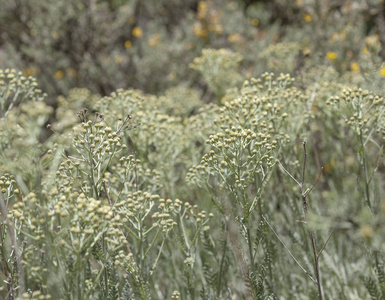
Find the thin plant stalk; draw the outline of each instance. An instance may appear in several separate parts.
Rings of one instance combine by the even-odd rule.
[[[319,256],[317,253],[316,244],[314,236],[312,231],[309,229],[308,231],[313,251],[314,260],[314,264],[316,275],[316,281],[318,290],[318,294],[319,300],[323,300],[323,296],[320,275],[319,260]],[[304,156],[303,165],[301,186],[302,198],[303,208],[304,212],[305,224],[307,224],[308,205],[307,204],[307,195],[309,194],[310,190],[305,191],[304,187],[305,175],[307,156],[306,145],[306,141],[303,142]]]
[[[18,286],[19,294],[22,295],[23,293],[25,288],[24,279],[24,270],[21,262],[21,258],[14,228],[12,226],[7,214],[7,210],[4,204],[4,202],[3,198],[0,193],[0,204],[1,212],[3,215],[6,221],[10,235],[12,245],[14,248],[16,257],[16,261],[19,272],[19,288]],[[3,244],[2,249],[2,251],[4,246]]]
[[[319,262],[319,258],[333,234],[334,230],[331,231],[326,241],[322,246],[320,251],[317,251],[316,243],[313,231],[308,228],[308,232],[312,248],[312,254],[314,259],[315,279],[303,268],[291,253],[269,223],[267,221],[265,217],[262,217],[291,256],[306,274],[316,283],[318,291],[318,299],[323,300],[323,293],[321,281],[321,276]],[[279,163],[283,170],[300,186],[301,190],[301,197],[304,215],[304,219],[301,223],[307,224],[308,218],[308,208],[307,197],[313,189],[317,183],[320,177],[321,172],[316,181],[311,188],[305,190],[305,176],[307,157],[306,145],[306,141],[304,141],[303,144],[304,155],[302,171],[302,177],[300,183],[293,175],[288,172],[280,162]]]

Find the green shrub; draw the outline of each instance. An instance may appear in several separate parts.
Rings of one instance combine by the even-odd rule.
[[[0,13],[0,28],[7,28],[0,41],[0,98],[0,299],[382,299],[384,295],[384,159],[385,110],[383,49],[385,39],[381,27],[384,18],[379,1],[332,2],[304,1],[112,1],[49,3],[22,0],[17,2],[6,1]]]

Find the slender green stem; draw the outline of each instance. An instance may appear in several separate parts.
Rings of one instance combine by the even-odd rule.
[[[144,270],[144,241],[143,228],[140,216],[139,219],[139,242],[140,260],[141,270]]]
[[[265,222],[269,227],[280,242],[283,246],[285,249],[293,259],[296,263],[314,283],[318,283],[316,281],[311,275],[299,262],[291,252],[279,236],[267,220],[263,215],[262,217]]]
[[[101,268],[96,278],[95,279],[95,283],[96,283],[101,279],[99,278],[103,275],[101,274],[104,274],[106,268],[105,267],[103,263],[101,266]]]
[[[106,247],[105,234],[103,234],[102,239],[102,247],[104,256],[104,260],[103,264],[106,265],[107,263],[107,251]],[[108,271],[106,267],[104,269],[104,282],[106,294],[108,293]]]
[[[95,199],[99,200],[99,194],[97,190],[97,187],[95,183],[94,173],[94,169],[92,153],[93,152],[89,151],[89,162],[90,172],[91,174],[89,175],[91,180],[91,183],[94,194]]]
[[[222,256],[220,265],[218,282],[216,294],[217,297],[220,297],[221,285],[222,281],[222,277],[224,273],[223,269],[227,252],[228,234],[228,227],[225,219],[225,238],[223,246]]]
[[[0,234],[1,248],[2,260],[5,264],[4,269],[6,279],[8,276],[8,272],[10,272],[11,271],[8,265],[6,257],[5,249],[4,244],[5,246],[4,240],[5,242],[5,234],[3,234],[3,224],[0,224]]]
[[[190,253],[190,247],[187,236],[184,226],[183,220],[181,216],[180,217],[180,222],[183,235],[183,237],[185,242],[186,248],[187,246],[188,253]]]
[[[316,274],[318,293],[319,300],[323,300],[323,296],[321,284],[320,274],[319,263],[316,246],[315,239],[312,231],[309,228],[308,232],[310,239],[312,247],[314,260],[314,266]],[[306,143],[306,141],[303,142],[304,155],[301,186],[302,198],[302,199],[305,223],[307,223],[307,217],[308,209],[307,200],[308,190],[305,191],[304,183],[305,181],[305,174],[307,158]]]
[[[252,243],[251,235],[249,225],[248,223],[247,228],[247,232],[248,246],[250,259],[251,263],[251,267],[254,268],[254,259]]]
[[[132,228],[130,228],[127,226],[123,224],[124,228],[128,230],[130,233],[131,234],[136,238],[134,239],[140,240],[140,237],[134,233],[131,229]]]
[[[24,291],[25,286],[24,277],[24,270],[21,261],[21,257],[17,241],[17,236],[15,231],[8,217],[6,207],[5,207],[3,198],[0,194],[0,210],[4,217],[7,225],[9,234],[13,248],[14,248],[16,261],[18,269],[19,269],[19,292],[21,295]]]
[[[157,265],[159,259],[162,252],[163,247],[164,245],[165,239],[163,239],[162,243],[159,250],[157,257],[154,263],[150,272],[150,275],[152,275]]]
[[[148,248],[144,255],[143,260],[146,258],[150,250],[153,246],[159,234],[160,230],[161,229],[158,229],[152,241],[148,247]]]
[[[360,140],[361,145],[361,149],[360,154],[361,154],[364,171],[365,181],[365,191],[367,203],[369,208],[371,209],[370,191],[369,188],[368,171],[366,155],[365,150],[365,146],[363,141],[363,137],[362,130],[360,130],[359,140]]]
[[[81,280],[81,265],[80,250],[77,254],[77,287],[77,294],[78,300],[82,300]]]
[[[199,226],[197,228],[196,233],[191,241],[191,245],[194,245],[196,242],[199,236],[199,235],[201,228],[210,220],[206,220],[205,222],[199,224]]]

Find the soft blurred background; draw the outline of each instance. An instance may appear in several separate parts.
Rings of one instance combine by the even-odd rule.
[[[373,86],[380,86],[385,76],[385,67],[381,64],[385,57],[385,13],[382,0],[298,0],[294,1],[278,0],[210,0],[206,1],[190,0],[84,0],[50,1],[30,0],[2,0],[0,14],[0,68],[12,67],[22,71],[26,75],[36,76],[43,90],[48,93],[52,104],[58,95],[67,95],[73,87],[87,87],[91,92],[104,96],[119,88],[136,88],[148,93],[159,94],[178,84],[199,89],[205,101],[211,101],[214,95],[221,96],[220,92],[207,88],[199,73],[190,68],[193,58],[200,56],[203,48],[226,48],[240,54],[241,64],[238,71],[243,75],[239,78],[257,76],[266,71],[289,72],[297,76],[315,65],[328,64],[340,72],[358,73]],[[231,84],[237,85],[237,80],[232,80]]]

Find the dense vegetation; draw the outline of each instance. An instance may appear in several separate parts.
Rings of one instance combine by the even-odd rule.
[[[117,0],[77,1],[5,0],[0,11],[0,261],[0,299],[385,299],[385,199],[384,190],[385,92],[385,14],[383,0],[336,1],[188,0]]]

